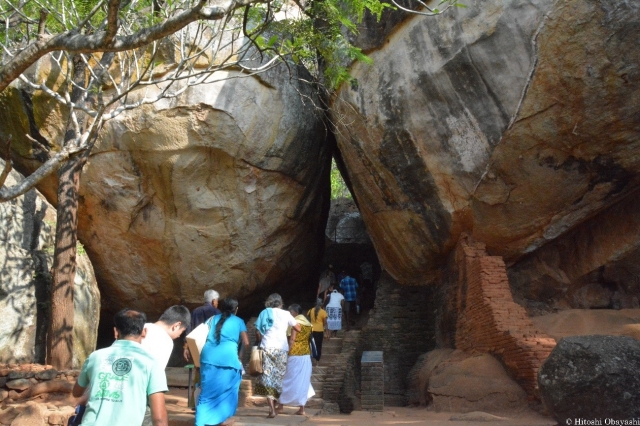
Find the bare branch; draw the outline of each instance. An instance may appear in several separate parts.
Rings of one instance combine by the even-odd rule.
[[[44,8],[40,10],[40,16],[38,24],[38,36],[43,36],[45,32],[45,28],[46,20],[48,15],[48,11]]]
[[[120,0],[108,0],[107,30],[103,42],[105,45],[109,45],[113,40],[118,30],[118,14],[120,6]]]
[[[426,16],[433,16],[441,14],[450,8],[456,5],[458,0],[444,0],[439,3],[442,4],[446,4],[443,9],[439,10],[439,9],[431,7],[424,1],[420,0],[416,0],[426,11],[410,9],[405,7],[400,4],[395,0],[392,0],[393,5],[399,9],[408,13]]]
[[[11,163],[10,153],[11,139],[11,135],[10,135],[6,142],[5,163],[2,173],[0,173],[0,188],[2,188],[12,168]]]
[[[196,6],[167,19],[163,22],[128,35],[116,36],[106,44],[107,31],[101,31],[91,34],[82,34],[76,28],[53,36],[43,36],[34,41],[16,55],[5,65],[0,68],[0,93],[4,89],[30,66],[47,53],[63,50],[71,54],[99,52],[117,52],[134,49],[145,46],[154,41],[173,34],[191,23],[200,20],[218,20],[226,18],[233,11],[250,4],[265,2],[269,0],[232,0],[225,5],[214,7],[204,7],[205,0],[201,0]]]
[[[9,188],[1,187],[0,190],[0,202],[7,201],[19,197],[35,187],[40,181],[59,168],[70,156],[88,148],[86,147],[72,147],[65,148],[52,157],[33,173],[17,184]]]

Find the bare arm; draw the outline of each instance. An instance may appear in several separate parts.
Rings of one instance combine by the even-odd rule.
[[[299,330],[301,325],[297,324],[298,330],[297,328],[297,331],[295,327],[292,327],[291,334],[289,338],[289,346],[290,350],[292,348],[296,338],[297,333]]]
[[[246,331],[242,331],[240,334],[240,339],[242,344],[240,347],[238,356],[241,361],[243,356],[244,350],[244,348],[249,346],[249,340],[248,335]]]
[[[72,390],[72,395],[77,398],[78,398],[82,397],[86,389],[85,387],[81,387],[76,381]]]
[[[165,405],[165,397],[163,392],[158,392],[149,396],[149,404],[151,412],[152,422],[153,420],[153,426],[168,426],[168,418]]]
[[[295,336],[294,331],[297,332],[299,332],[301,329],[301,325],[299,324],[294,325],[296,326],[292,326],[292,336]]]

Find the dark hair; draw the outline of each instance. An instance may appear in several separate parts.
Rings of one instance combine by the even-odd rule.
[[[190,327],[191,319],[190,313],[187,307],[180,305],[174,305],[165,310],[163,314],[160,316],[159,320],[170,326],[178,322],[181,322],[183,327],[188,328]]]
[[[140,336],[147,320],[146,315],[142,312],[132,310],[127,308],[122,310],[115,315],[114,320],[114,327],[118,330],[120,339],[129,336]]]
[[[288,310],[291,311],[295,312],[298,315],[300,315],[302,311],[302,309],[300,305],[298,304],[293,304],[289,306]]]
[[[234,298],[228,297],[219,302],[219,309],[222,311],[221,318],[216,325],[215,334],[216,343],[220,343],[220,336],[222,327],[227,318],[234,314],[238,306],[238,301]]]

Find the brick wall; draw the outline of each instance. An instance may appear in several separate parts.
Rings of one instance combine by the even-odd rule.
[[[326,402],[338,404],[341,413],[350,413],[355,409],[360,409],[359,401],[356,395],[358,386],[357,380],[359,380],[359,367],[356,362],[357,354],[360,352],[361,332],[352,330],[344,333],[341,353],[332,356],[332,361],[325,377],[323,389],[323,398]],[[323,359],[327,356],[323,355]]]
[[[364,352],[361,361],[361,406],[363,410],[374,411],[384,411],[384,368],[382,352]]]
[[[420,355],[436,348],[435,326],[440,304],[439,290],[434,286],[401,286],[383,272],[377,286],[375,306],[371,312],[367,325],[362,331],[361,350],[357,353],[356,370],[358,376],[361,368],[360,358],[363,351],[383,351],[384,361],[384,406],[404,406],[408,403],[407,388],[407,375]],[[359,384],[360,377],[356,380]]]
[[[537,372],[543,362],[555,346],[555,340],[535,329],[532,324],[524,308],[514,302],[511,292],[504,262],[500,256],[488,256],[482,243],[475,242],[465,236],[460,242],[455,255],[458,265],[458,293],[456,298],[458,315],[455,336],[455,347],[470,352],[479,352],[490,353],[498,358],[531,398],[539,399],[537,384]]]

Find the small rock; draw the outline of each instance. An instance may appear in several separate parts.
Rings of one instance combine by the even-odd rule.
[[[8,391],[4,389],[0,389],[0,402],[4,401],[9,395],[9,393]]]
[[[31,382],[29,380],[22,378],[14,380],[12,380],[7,382],[6,385],[7,388],[18,391],[23,391],[31,386]]]
[[[3,410],[0,410],[0,424],[6,425],[10,425],[15,418],[20,414],[20,410],[18,408],[14,407],[9,407]]]
[[[46,426],[47,424],[45,418],[47,411],[45,405],[37,402],[32,404],[26,403],[25,408],[11,423],[12,426]]]
[[[67,419],[66,419],[64,414],[59,412],[54,412],[50,414],[49,413],[48,422],[51,425],[57,425],[55,426],[63,425],[65,424]]]
[[[32,384],[36,384],[40,382],[35,378],[31,377],[33,378],[28,379]]]
[[[36,373],[35,378],[39,379],[40,380],[51,380],[55,379],[58,374],[58,371],[54,369],[47,369]]]
[[[7,367],[0,369],[0,377],[4,377],[8,375],[10,372],[10,371]]]
[[[340,413],[340,409],[338,404],[336,403],[327,402],[325,401],[321,411],[323,415],[324,414],[336,414]]]
[[[27,379],[33,377],[34,377],[34,373],[29,371],[19,370],[12,370],[8,375],[8,379],[12,380],[13,379]]]
[[[0,377],[0,387],[4,387],[6,383],[8,380],[8,378],[6,377]]]

